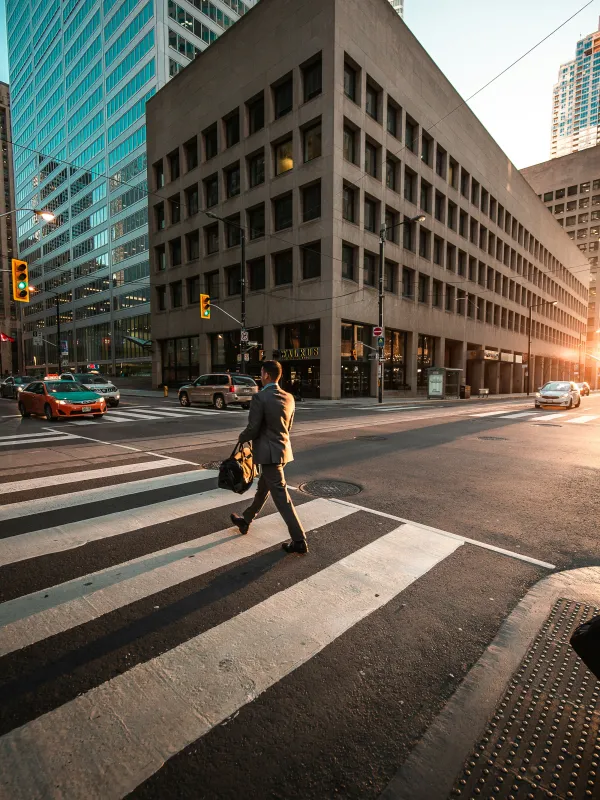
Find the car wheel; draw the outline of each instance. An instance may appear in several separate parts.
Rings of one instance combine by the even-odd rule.
[[[188,394],[184,392],[180,394],[179,399],[180,405],[184,407],[188,407],[192,404],[190,404],[190,400]]]
[[[19,411],[22,417],[25,418],[30,416],[30,413],[26,411],[26,410],[22,402],[20,402],[18,406]]]
[[[213,405],[215,409],[220,410],[224,410],[226,407],[225,400],[222,394],[216,394],[213,398]]]
[[[46,418],[46,420],[50,421],[54,421],[58,418],[54,416],[53,415],[52,410],[50,405],[46,404],[44,408],[44,414]]]
[[[570,398],[568,406],[566,408],[567,410],[571,410],[573,407],[573,402],[572,398]]]
[[[581,398],[579,398],[577,403],[576,408],[579,408],[581,404]]]

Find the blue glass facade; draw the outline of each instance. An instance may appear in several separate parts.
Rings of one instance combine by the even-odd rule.
[[[32,372],[45,363],[57,367],[55,295],[59,295],[62,340],[67,342],[70,366],[101,363],[107,372],[150,373],[150,356],[128,337],[150,340],[145,103],[167,81],[246,12],[257,0],[55,0],[7,0],[7,21],[12,101],[16,207],[48,208],[57,215],[54,223],[39,223],[28,211],[17,214],[18,255],[30,263],[31,282],[40,291],[25,309],[24,340],[26,367]],[[44,329],[49,344],[32,345],[33,330]]]

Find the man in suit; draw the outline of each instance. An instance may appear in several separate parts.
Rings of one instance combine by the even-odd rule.
[[[291,541],[281,545],[286,552],[306,554],[308,550],[305,534],[287,489],[283,467],[293,459],[290,437],[295,408],[294,398],[279,387],[282,369],[278,361],[267,361],[262,364],[261,374],[262,388],[253,398],[250,405],[248,425],[238,438],[241,444],[252,440],[254,462],[262,467],[254,502],[240,516],[232,513],[231,518],[242,534],[246,534],[252,521],[260,512],[270,494],[290,533]]]

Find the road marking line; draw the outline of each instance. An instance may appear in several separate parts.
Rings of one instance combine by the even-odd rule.
[[[148,451],[132,446],[124,445],[95,438],[81,435],[69,434],[65,434],[70,437],[89,441],[107,446],[124,449],[145,455],[149,455],[164,460],[171,460],[171,457],[164,454]],[[197,462],[181,459],[177,459],[180,464],[192,465],[196,467],[199,466]]]
[[[377,408],[369,408],[369,410],[382,411],[380,412],[401,411],[420,409],[420,406],[406,406],[386,407],[382,406]]]
[[[6,494],[12,492],[25,491],[77,482],[94,480],[114,476],[178,466],[189,463],[175,458],[124,465],[117,465],[105,468],[39,477],[12,482],[0,483],[0,494]]]
[[[147,419],[159,419],[159,417],[153,414],[138,411],[134,412],[124,411],[120,412],[108,412],[105,418],[108,419],[117,420],[121,422],[126,421],[130,422]]]
[[[455,551],[461,543],[403,525],[325,569],[272,596],[219,625],[97,687],[0,738],[0,795],[16,800],[47,796],[109,800],[124,797],[163,766],[165,761],[191,744],[313,657],[362,620],[370,616]]]
[[[102,616],[189,580],[257,554],[287,539],[287,531],[278,512],[253,522],[251,536],[242,536],[232,527],[176,545],[112,567],[8,602],[0,605],[0,657],[72,628],[92,621]],[[340,520],[356,512],[356,510],[331,503],[327,500],[319,499],[298,506],[298,514],[306,530],[311,531]]]
[[[569,424],[584,424],[599,418],[599,415],[582,415],[582,416],[568,420]]]
[[[346,501],[339,499],[332,499],[331,502],[339,503],[350,506],[363,511],[417,527],[424,531],[431,532],[458,540],[463,543],[467,543],[485,549],[520,560],[551,570],[557,569],[556,565],[546,562],[512,551],[502,548],[480,541],[461,536],[456,534],[402,518],[398,516],[376,510]]]
[[[31,433],[25,433],[6,436],[0,437],[0,442],[9,440],[18,439],[25,439],[35,437],[46,437],[58,435],[63,435],[61,434],[57,434],[54,432],[33,432]]]
[[[474,414],[469,412],[469,416],[474,417],[482,418],[494,416],[498,416],[506,414],[507,408],[503,408],[502,410],[498,410],[490,412],[478,413]]]
[[[203,410],[186,407],[181,407],[182,413],[189,415],[208,415],[212,416],[221,414],[221,411],[207,409]]]
[[[87,544],[142,529],[239,502],[241,498],[235,496],[229,491],[215,489],[148,505],[143,507],[114,513],[4,538],[0,550],[0,567],[9,564],[38,557],[44,555],[72,550]],[[245,496],[249,500],[253,497],[254,491],[250,490]]]
[[[563,413],[541,414],[533,419],[537,420],[543,421],[554,420],[562,418],[566,416],[566,413],[562,412]]]
[[[525,412],[520,412],[501,416],[500,418],[513,419],[522,418],[535,415],[541,413],[538,411],[523,411]]]
[[[0,442],[0,447],[6,447],[29,444],[36,444],[53,441],[65,441],[71,437],[59,434],[58,434],[54,436],[41,435],[39,438],[34,436],[23,439],[16,439],[9,441]]]
[[[12,519],[44,513],[57,509],[57,505],[62,509],[94,503],[175,486],[181,486],[196,482],[214,479],[218,476],[218,471],[198,469],[189,471],[167,475],[75,492],[60,496],[60,500],[57,504],[57,496],[32,499],[0,506],[0,522]]]
[[[171,411],[155,410],[148,411],[148,412],[139,410],[135,412],[135,416],[138,417],[156,418],[156,416],[161,417],[175,417],[180,418],[185,416],[185,412],[180,412],[176,410]],[[117,412],[125,414],[130,412]],[[109,412],[110,415],[113,412]]]

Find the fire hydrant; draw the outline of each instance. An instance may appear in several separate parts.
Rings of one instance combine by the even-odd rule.
[[[168,386],[166,385],[163,386],[164,393],[164,397],[168,397]]]

